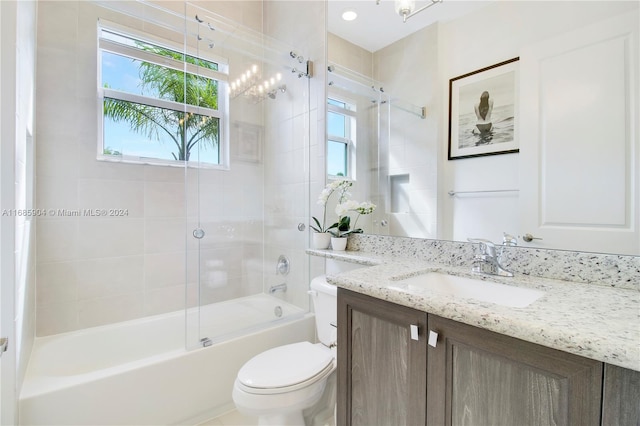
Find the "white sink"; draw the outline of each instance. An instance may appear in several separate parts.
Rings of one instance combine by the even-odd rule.
[[[426,289],[439,294],[455,297],[468,298],[510,307],[516,307],[521,308],[529,305],[544,295],[542,291],[495,283],[482,280],[451,275],[435,272],[430,272],[396,281],[400,284],[407,285],[408,290],[413,290]]]

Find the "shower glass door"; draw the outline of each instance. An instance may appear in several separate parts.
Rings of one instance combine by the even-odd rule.
[[[198,125],[184,133],[190,155],[185,170],[187,223],[186,228],[186,309],[187,315],[186,340],[188,349],[206,346],[273,323],[301,316],[308,311],[306,243],[307,233],[299,232],[296,225],[307,217],[309,137],[308,79],[291,72],[295,59],[289,54],[292,50],[254,30],[240,25],[212,11],[187,3],[185,45],[206,61],[195,64],[199,70],[206,68],[207,78],[195,78],[185,84],[187,93],[195,93],[202,102],[199,113],[185,117]],[[276,263],[281,254],[291,261],[288,274],[276,273]],[[256,7],[253,2],[243,2],[243,7]]]
[[[384,146],[388,141],[384,132],[388,123],[389,97],[380,83],[367,76],[358,73],[338,64],[330,63],[327,84],[328,102],[328,120],[329,143],[333,139],[340,140],[340,136],[349,135],[349,143],[345,145],[345,153],[350,157],[345,166],[348,170],[345,175],[355,180],[350,190],[353,199],[362,200],[371,200],[377,207],[373,214],[360,216],[357,220],[357,227],[363,229],[365,233],[381,234],[384,229],[380,222],[384,217],[379,213],[385,211],[387,203],[385,197],[379,197],[377,177],[378,155],[379,146]],[[336,126],[332,117],[340,117],[339,126]],[[334,136],[338,127],[338,138]],[[333,160],[329,154],[329,161]]]

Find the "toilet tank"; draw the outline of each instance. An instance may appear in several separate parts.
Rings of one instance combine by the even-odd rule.
[[[316,319],[316,328],[319,341],[327,346],[335,343],[337,338],[337,328],[334,326],[337,325],[337,286],[330,284],[326,281],[326,275],[316,277],[312,280],[310,285],[312,298]]]

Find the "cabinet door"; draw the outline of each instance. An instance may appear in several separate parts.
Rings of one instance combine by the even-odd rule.
[[[603,389],[603,405],[602,426],[636,426],[640,425],[640,372],[627,369],[611,365],[605,365],[605,369]]]
[[[426,329],[427,313],[345,290],[338,289],[338,323],[337,372],[338,376],[337,425],[395,426],[408,425],[424,425],[426,420]],[[417,340],[412,340],[411,325],[417,326]]]
[[[599,424],[602,376],[602,363],[430,315],[429,320],[429,329],[439,333],[436,347],[429,346],[428,383],[428,424],[433,425],[516,425],[520,426],[557,425],[595,426]]]

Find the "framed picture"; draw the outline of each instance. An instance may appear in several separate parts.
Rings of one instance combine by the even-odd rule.
[[[519,152],[519,146],[516,136],[518,97],[518,57],[450,79],[449,86],[449,139],[448,160],[474,157]]]
[[[235,145],[232,149],[232,156],[237,159],[250,162],[261,162],[262,158],[262,135],[263,131],[262,126],[244,122],[234,122],[235,138]]]

